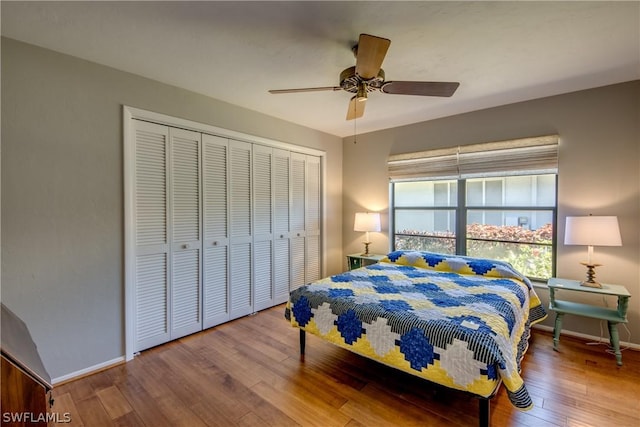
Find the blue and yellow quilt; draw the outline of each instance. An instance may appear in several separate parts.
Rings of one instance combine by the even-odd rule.
[[[533,406],[520,374],[520,362],[527,348],[531,325],[545,318],[546,313],[530,282],[507,263],[491,260],[423,252],[396,251],[389,254],[379,263],[332,276],[301,287],[291,292],[285,315],[293,325],[356,353],[442,385],[484,397],[491,397],[500,383],[504,383],[510,399],[517,408],[527,410]]]

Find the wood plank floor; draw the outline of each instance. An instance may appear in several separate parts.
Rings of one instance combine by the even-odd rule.
[[[71,423],[63,426],[310,426],[477,426],[478,401],[463,393],[445,389],[358,356],[307,334],[306,360],[299,361],[298,330],[289,326],[283,315],[285,306],[279,306],[143,352],[132,361],[84,378],[55,387],[53,393],[56,402],[52,412],[71,414]],[[604,345],[588,346],[584,341],[562,336],[559,353],[552,350],[552,338],[549,333],[535,330],[523,366],[523,376],[535,404],[531,411],[521,412],[512,407],[503,388],[491,403],[491,425],[497,426],[640,426],[640,351],[623,351],[623,366],[618,368],[612,355],[606,354]]]

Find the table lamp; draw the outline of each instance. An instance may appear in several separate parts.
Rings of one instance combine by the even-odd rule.
[[[593,246],[622,246],[621,238],[617,216],[590,216],[584,216],[566,217],[565,234],[564,245],[584,245],[588,246],[588,254],[587,261],[580,264],[587,266],[587,280],[581,282],[581,285],[596,288],[602,288],[602,285],[595,280],[595,267],[602,265],[593,262]]]
[[[365,247],[365,252],[361,255],[365,256],[369,256],[369,244],[371,243],[369,240],[369,232],[377,232],[381,231],[380,218],[380,213],[370,213],[368,212],[364,213],[360,212],[355,214],[354,231],[366,232],[365,241],[364,243]]]

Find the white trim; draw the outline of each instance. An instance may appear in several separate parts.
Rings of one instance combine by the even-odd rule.
[[[52,379],[52,385],[54,385],[65,382],[85,376],[89,375],[121,363],[126,361],[125,360],[124,356],[121,356],[86,368]]]
[[[125,336],[125,353],[124,357],[125,361],[133,360],[135,344],[134,322],[135,310],[135,295],[133,283],[135,282],[134,274],[135,256],[135,243],[133,229],[135,218],[135,208],[134,193],[133,189],[135,176],[134,164],[135,154],[134,150],[135,146],[132,134],[132,122],[133,116],[132,111],[125,106],[123,109],[123,154],[124,176],[123,184],[124,188],[124,271],[125,288],[124,291],[125,302],[124,306]]]
[[[327,267],[327,258],[326,254],[327,246],[326,232],[328,224],[327,200],[326,200],[328,192],[326,186],[326,171],[327,165],[324,157],[323,156],[320,166],[320,179],[321,205],[322,219],[320,233],[321,241],[320,254],[321,258],[320,275],[322,277],[326,277]]]
[[[256,143],[306,154],[310,154],[315,156],[326,157],[326,152],[321,150],[310,148],[244,133],[226,129],[202,123],[175,117],[124,105],[124,111],[129,113],[129,118],[134,119],[141,120],[194,131],[251,143]]]

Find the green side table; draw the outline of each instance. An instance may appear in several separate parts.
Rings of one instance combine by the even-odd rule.
[[[580,285],[580,281],[555,278],[550,278],[548,284],[550,299],[550,303],[549,308],[556,313],[554,332],[554,350],[557,351],[562,323],[562,319],[565,314],[578,315],[607,321],[610,337],[610,343],[614,350],[616,358],[617,365],[622,365],[622,356],[619,344],[619,336],[617,326],[620,323],[627,323],[626,317],[629,299],[631,295],[625,287],[620,285],[604,284],[602,288],[593,288]],[[592,294],[603,295],[616,296],[618,300],[616,309],[611,308],[557,299],[555,293],[560,290],[574,292],[584,292]]]
[[[360,253],[356,254],[351,254],[347,255],[347,259],[348,269],[351,270],[369,265],[374,264],[378,262],[385,257],[384,255],[370,254],[366,256]]]

